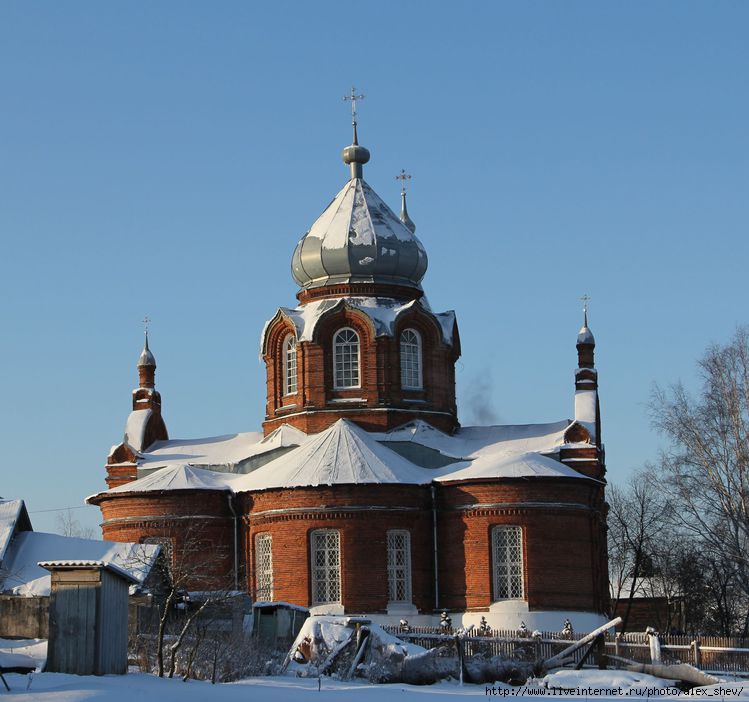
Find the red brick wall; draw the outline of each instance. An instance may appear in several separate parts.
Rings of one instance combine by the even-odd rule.
[[[104,540],[141,543],[148,537],[168,538],[172,545],[174,570],[185,575],[184,587],[189,590],[223,589],[233,587],[234,523],[228,505],[227,492],[207,491],[172,491],[174,492],[108,495],[98,500],[103,516],[102,532]]]
[[[420,609],[429,611],[433,608],[431,515],[429,489],[421,486],[367,485],[268,491],[243,496],[242,509],[245,514],[251,510],[246,534],[245,555],[248,565],[248,589],[254,595],[254,538],[257,533],[270,533],[273,539],[274,599],[288,601],[305,606],[311,605],[311,595],[309,534],[312,530],[330,528],[339,530],[341,541],[342,579],[342,599],[347,612],[385,612],[388,599],[386,532],[390,529],[404,529],[410,531],[414,604]],[[286,513],[257,514],[281,508],[288,510],[300,510]],[[368,507],[373,509],[345,509],[331,514],[330,509],[337,508]]]
[[[288,320],[279,316],[271,324],[266,333],[264,359],[266,364],[267,382],[266,420],[263,425],[266,435],[284,423],[290,423],[308,433],[317,433],[344,416],[372,431],[387,430],[419,417],[446,432],[452,432],[457,426],[454,365],[459,355],[459,344],[457,337],[453,346],[444,345],[439,324],[429,314],[416,311],[403,315],[398,321],[394,337],[375,337],[371,322],[367,316],[355,310],[342,308],[319,322],[314,339],[310,342],[300,342],[297,347],[297,369],[298,393],[284,397],[283,370],[283,340],[295,330]],[[343,327],[352,327],[360,336],[360,388],[339,390],[334,389],[332,342],[334,334]],[[417,328],[422,338],[423,390],[404,390],[400,383],[400,332],[406,328]],[[344,405],[336,401],[361,399]]]
[[[491,528],[496,525],[520,526],[523,530],[525,596],[531,609],[571,609],[604,612],[606,607],[599,570],[601,555],[598,543],[601,534],[598,488],[593,484],[575,480],[554,479],[549,481],[505,481],[500,484],[480,483],[446,486],[441,490],[439,521],[441,606],[459,610],[485,608],[492,602]]]
[[[605,612],[607,578],[601,568],[605,564],[600,487],[587,481],[555,479],[547,481],[505,481],[500,484],[477,483],[438,487],[439,606],[455,610],[485,609],[492,603],[491,528],[495,525],[511,525],[523,528],[525,597],[531,609],[563,609]],[[246,517],[245,559],[248,564],[248,590],[254,594],[254,535],[264,532],[273,536],[274,598],[310,606],[309,531],[333,527],[341,532],[342,596],[346,612],[384,612],[387,604],[386,530],[404,528],[411,532],[413,602],[422,612],[434,610],[432,518],[429,486],[375,486],[369,485],[268,491],[243,495],[241,508]],[[369,505],[369,510],[345,509]],[[414,508],[407,513],[397,508]]]

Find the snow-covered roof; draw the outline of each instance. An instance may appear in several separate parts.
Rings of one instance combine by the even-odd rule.
[[[17,527],[26,528],[31,529],[30,524],[23,500],[0,500],[0,564],[5,560],[7,551]]]
[[[236,479],[233,484],[234,491],[243,491],[282,487],[294,487],[345,484],[397,483],[420,484],[430,481],[428,472],[380,444],[366,431],[346,419],[341,419],[299,447],[253,472]]]
[[[136,451],[140,451],[146,448],[143,444],[147,425],[152,413],[152,409],[143,409],[139,410],[135,410],[130,413],[126,422],[124,442]]]
[[[335,197],[298,244],[292,257],[292,275],[301,287],[308,288],[352,282],[380,282],[418,288],[428,266],[426,251],[418,239],[362,178],[352,178]]]
[[[155,441],[147,450],[140,453],[137,460],[138,467],[152,469],[178,465],[221,468],[231,468],[247,458],[267,452],[277,448],[298,445],[308,438],[305,433],[286,424],[264,438],[262,432],[250,432],[198,439],[181,439]]]
[[[451,457],[468,459],[489,456],[498,461],[507,457],[521,455],[529,452],[550,453],[558,449],[564,442],[564,433],[571,423],[567,420],[545,424],[479,426],[459,428],[453,436],[445,434],[424,421],[415,420],[401,427],[386,433],[377,435],[379,441],[412,441],[426,446]]]
[[[67,560],[42,561],[38,563],[39,567],[49,571],[58,570],[81,570],[95,568],[101,568],[109,570],[115,573],[130,583],[136,584],[140,582],[130,572],[118,565],[107,561],[95,560]]]
[[[142,478],[111,489],[109,493],[162,491],[167,490],[230,490],[229,484],[234,475],[181,464],[169,466],[151,473]]]
[[[571,424],[569,420],[546,424],[460,428],[454,435],[448,435],[421,420],[415,420],[388,432],[368,432],[348,420],[342,419],[318,434],[309,436],[285,424],[263,439],[260,434],[245,434],[191,441],[165,441],[154,444],[153,450],[140,455],[138,465],[154,469],[149,475],[99,494],[119,494],[146,491],[181,490],[217,490],[238,492],[279,488],[341,484],[400,483],[424,485],[435,481],[528,478],[589,478],[557,461],[554,456],[564,444],[564,434]],[[224,466],[267,453],[267,462],[245,474],[224,470]],[[411,443],[432,452],[422,464],[420,452],[404,451],[403,443]],[[290,449],[283,453],[270,454],[271,449],[281,447]],[[441,457],[439,461],[432,460],[438,453]]]
[[[27,531],[17,535],[12,544],[0,575],[0,591],[25,596],[39,596],[48,595],[50,590],[50,573],[38,564],[44,561],[90,561],[101,561],[113,564],[122,568],[140,583],[144,581],[153,565],[159,552],[159,546],[153,545],[113,542],[67,537],[61,535]]]
[[[331,298],[310,302],[295,308],[279,308],[279,312],[293,323],[298,341],[312,341],[317,325],[326,315],[342,308],[347,308],[361,312],[367,316],[372,323],[376,336],[394,336],[397,319],[405,313],[414,309],[421,309],[436,320],[440,327],[443,342],[448,345],[452,345],[454,341],[455,312],[451,311],[440,313],[433,313],[425,299],[404,302],[389,298],[379,297],[354,296],[348,297]],[[261,336],[261,354],[268,325],[266,324]]]
[[[538,453],[529,452],[518,456],[508,456],[497,461],[493,455],[480,455],[466,467],[435,478],[439,482],[470,480],[511,478],[552,477],[585,478],[582,474],[570,468],[558,461]]]

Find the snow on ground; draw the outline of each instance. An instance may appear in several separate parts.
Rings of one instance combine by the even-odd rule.
[[[356,702],[391,702],[394,696],[407,702],[450,697],[503,696],[534,699],[541,695],[525,694],[524,688],[514,688],[498,683],[493,686],[497,692],[492,693],[490,685],[459,685],[456,681],[444,682],[429,686],[412,686],[400,684],[374,685],[358,682],[343,682],[324,677],[318,693],[318,679],[286,677],[270,677],[252,678],[235,683],[212,685],[206,682],[159,679],[154,676],[138,673],[121,676],[79,676],[51,673],[33,674],[27,691],[28,677],[11,673],[5,676],[12,690],[11,694],[23,695],[24,700],[44,702],[88,702],[99,700],[110,702],[130,702],[134,699],[147,700],[157,699],[161,702],[203,702],[210,699],[219,702],[245,702],[250,699],[266,702],[298,702],[302,700],[352,700]],[[620,671],[565,671],[550,674],[546,680],[562,687],[585,688],[622,687],[625,697],[676,697],[677,691],[672,689],[667,696],[653,691],[664,687],[664,681],[650,676]],[[749,700],[749,682],[737,682],[704,688],[703,696]],[[720,688],[744,689],[739,695],[721,694]],[[580,693],[577,697],[593,700],[595,695]],[[543,681],[533,681],[529,684],[538,689]]]

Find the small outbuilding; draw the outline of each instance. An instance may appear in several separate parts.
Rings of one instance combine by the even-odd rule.
[[[51,590],[49,612],[49,633],[47,671],[84,675],[125,674],[127,669],[128,617],[128,594],[130,585],[139,581],[122,568],[108,561],[45,561],[38,564],[51,572]]]

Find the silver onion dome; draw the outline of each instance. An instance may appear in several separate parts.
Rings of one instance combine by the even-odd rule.
[[[156,367],[156,361],[154,356],[149,348],[148,340],[148,336],[146,333],[144,347],[140,355],[138,360],[137,367]]]
[[[588,326],[587,311],[587,307],[584,311],[584,322],[578,334],[577,340],[577,344],[585,344],[595,346],[595,339],[593,334]]]
[[[304,289],[344,283],[381,283],[421,289],[420,283],[426,272],[428,263],[426,251],[408,223],[404,223],[362,178],[362,166],[370,159],[369,151],[357,144],[355,135],[355,143],[345,148],[342,154],[343,161],[351,167],[351,179],[337,195],[296,246],[292,260],[292,274],[296,282]]]

